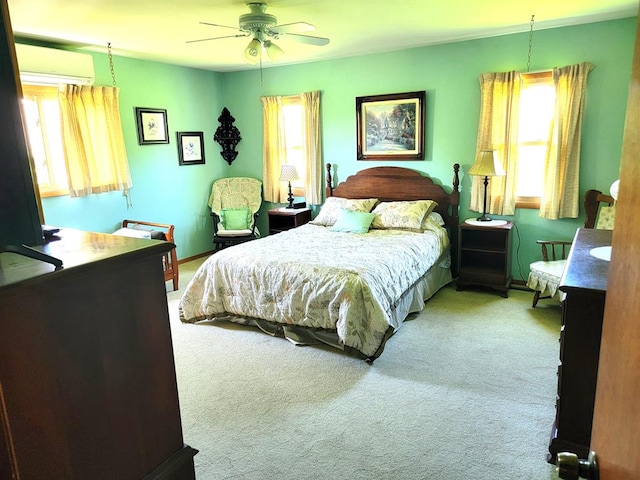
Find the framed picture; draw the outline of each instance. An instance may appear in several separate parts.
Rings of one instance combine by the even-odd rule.
[[[424,124],[426,91],[362,97],[356,97],[357,149],[357,160],[424,160]]]
[[[135,109],[138,137],[138,142],[140,145],[159,144],[169,144],[167,113],[166,109],[147,108],[137,107]]]
[[[179,160],[179,165],[185,165],[204,164],[205,162],[203,132],[177,132],[177,137]]]

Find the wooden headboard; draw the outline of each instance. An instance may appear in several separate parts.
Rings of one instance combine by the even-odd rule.
[[[328,163],[326,167],[326,197],[359,198],[377,198],[381,201],[403,201],[427,199],[436,201],[438,205],[435,210],[443,217],[450,236],[451,246],[452,276],[457,277],[458,226],[459,222],[459,164],[453,164],[453,180],[451,193],[447,193],[443,186],[435,184],[433,180],[417,171],[401,167],[375,167],[362,170],[351,176],[336,186],[333,186],[333,178],[331,173],[332,165]]]

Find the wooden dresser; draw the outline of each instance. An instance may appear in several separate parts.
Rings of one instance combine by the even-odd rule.
[[[37,249],[63,261],[63,268],[55,272],[52,265],[11,253],[0,253],[0,420],[3,434],[0,438],[0,479],[193,479],[194,475],[193,456],[198,452],[183,443],[183,438],[162,262],[162,256],[173,247],[171,243],[62,229],[60,235]]]
[[[564,294],[562,305],[562,321],[558,373],[558,387],[556,403],[556,417],[553,426],[549,448],[548,461],[554,463],[557,452],[573,452],[581,458],[588,458],[596,388],[600,346],[609,263],[590,254],[592,249],[611,245],[612,232],[607,230],[579,229],[575,236],[559,288]]]

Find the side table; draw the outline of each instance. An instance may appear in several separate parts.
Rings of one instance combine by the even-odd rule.
[[[459,275],[457,281],[457,290],[463,290],[466,286],[474,285],[488,287],[500,292],[503,297],[507,297],[512,278],[511,273],[511,231],[514,223],[509,222],[499,225],[486,225],[471,224],[464,222],[459,225]]]
[[[311,210],[307,208],[299,209],[277,208],[268,211],[269,235],[279,233],[302,225],[308,223],[311,219]]]

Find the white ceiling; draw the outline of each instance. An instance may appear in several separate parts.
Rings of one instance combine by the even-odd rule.
[[[276,16],[279,24],[306,22],[314,25],[317,30],[305,34],[330,38],[330,44],[321,47],[299,43],[284,37],[273,41],[286,52],[278,64],[297,63],[352,56],[510,33],[529,31],[531,16],[535,15],[534,32],[540,29],[635,16],[638,12],[638,0],[398,0],[266,0],[268,13]],[[237,27],[239,15],[249,12],[244,0],[7,0],[15,37],[43,40],[105,52],[110,42],[113,54],[217,71],[234,71],[258,67],[247,64],[240,56],[249,38],[232,38],[193,43],[185,43],[190,40],[233,34],[234,30],[203,25],[198,22],[207,22]]]

